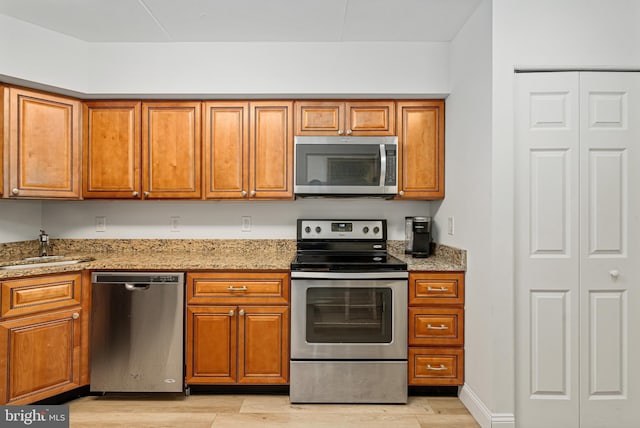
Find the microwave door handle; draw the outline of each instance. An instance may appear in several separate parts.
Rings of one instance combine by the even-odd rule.
[[[380,144],[380,157],[381,161],[380,172],[380,186],[384,186],[385,185],[386,173],[386,163],[387,165],[386,153],[385,144]]]

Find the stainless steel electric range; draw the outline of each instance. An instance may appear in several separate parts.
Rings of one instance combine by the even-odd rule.
[[[386,220],[330,220],[298,219],[297,224],[297,255],[291,266],[291,338],[290,401],[301,403],[407,403],[407,302],[408,276],[406,263],[388,254],[386,245],[387,237]]]

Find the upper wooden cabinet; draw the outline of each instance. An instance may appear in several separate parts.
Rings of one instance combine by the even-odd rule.
[[[201,199],[201,103],[192,101],[158,101],[156,102],[143,102],[142,107],[143,198],[148,199],[171,198],[180,199]]]
[[[217,199],[228,198],[242,199],[247,198],[280,199],[293,199],[293,103],[289,101],[266,101],[246,102],[222,101],[220,102],[205,102],[204,107],[204,138],[205,198]]]
[[[5,110],[7,113],[9,109],[5,107],[5,91],[8,91],[4,86],[0,85],[0,198],[4,193],[4,158],[5,141],[7,138],[5,134],[5,130],[9,131],[8,130],[8,126],[5,126],[5,122],[8,118],[8,112],[5,116]]]
[[[9,107],[4,112],[4,123],[8,128],[8,146],[5,150],[5,172],[7,179],[5,196],[16,197],[53,198],[80,199],[81,158],[80,131],[81,103],[75,99],[12,87],[4,90],[4,105]]]
[[[374,135],[381,136],[395,136],[395,102],[391,100],[371,101],[311,101],[305,100],[295,102],[296,135],[335,135],[358,136]]]
[[[83,194],[84,198],[139,198],[142,192],[141,183],[141,102],[133,101],[88,101],[84,103],[83,139],[84,145]]]
[[[397,106],[398,141],[399,148],[398,155],[399,168],[398,183],[398,199],[418,199],[427,200],[444,198],[444,100],[431,100],[429,101],[398,101]]]

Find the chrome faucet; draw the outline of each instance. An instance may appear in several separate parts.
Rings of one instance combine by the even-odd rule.
[[[49,248],[49,237],[44,230],[41,229],[40,232],[41,232],[39,236],[39,256],[41,257],[48,256]]]

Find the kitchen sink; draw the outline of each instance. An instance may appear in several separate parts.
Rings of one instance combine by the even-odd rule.
[[[29,269],[45,267],[51,267],[75,264],[95,260],[91,257],[79,258],[70,258],[63,256],[42,256],[40,257],[32,257],[26,258],[13,262],[6,263],[0,266],[0,270],[8,270]]]

